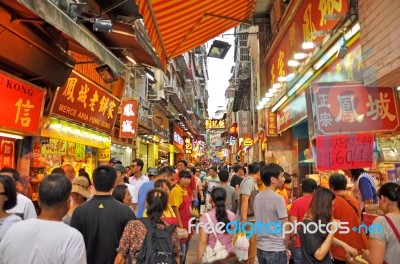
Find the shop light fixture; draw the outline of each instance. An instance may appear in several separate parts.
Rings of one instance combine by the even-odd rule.
[[[302,45],[302,49],[307,50],[313,49],[317,47],[319,45],[313,42],[303,42]]]
[[[400,86],[398,86],[397,89],[397,91],[400,91]]]
[[[327,34],[331,32],[329,31],[319,30],[321,31],[313,31],[312,34],[314,37],[323,36],[327,35]]]
[[[265,97],[260,101],[267,103],[269,101],[270,101],[271,98],[269,97]]]
[[[96,68],[95,69],[104,81],[106,83],[110,83],[116,81],[118,78],[117,74],[106,64],[104,64]]]
[[[285,78],[286,82],[289,82],[295,78],[296,74],[295,73],[292,73],[288,74]]]
[[[123,54],[128,61],[130,62],[134,65],[138,64],[137,63],[134,59],[133,57],[133,53],[131,51],[127,50],[126,49],[123,53]]]
[[[294,55],[294,59],[297,60],[302,60],[307,58],[308,56],[308,54],[306,53],[302,53],[302,52],[300,53],[295,53]]]
[[[277,78],[278,82],[286,82],[286,77],[284,76],[280,76]]]
[[[282,97],[278,102],[279,103],[277,103],[272,107],[271,111],[274,112],[288,99],[288,96],[286,95]]]
[[[23,139],[23,136],[18,135],[9,133],[1,132],[0,131],[0,136],[3,137],[11,138],[16,139]]]
[[[144,70],[145,73],[148,79],[149,79],[153,82],[154,82],[156,81],[154,73],[149,69],[145,67]]]
[[[264,106],[260,105],[259,105],[255,108],[258,110],[260,110],[264,108]]]
[[[272,96],[273,98],[273,94],[269,92],[268,91],[265,95],[265,97],[271,98]]]
[[[325,14],[324,18],[326,19],[324,20],[340,20],[344,18],[345,16],[345,14]]]
[[[269,91],[269,93],[273,94],[277,93],[278,89],[276,88],[270,88]]]
[[[232,45],[227,42],[216,40],[214,40],[210,48],[209,52],[207,56],[210,57],[221,59],[225,59],[224,58],[228,52],[231,46]]]
[[[271,88],[276,89],[277,89],[281,88],[282,85],[280,83],[276,83],[272,85],[274,86]]]
[[[314,72],[311,70],[310,70],[304,74],[297,82],[288,92],[288,96],[292,96],[302,85],[308,81],[313,74]]]
[[[295,60],[289,60],[288,62],[288,66],[294,67],[298,67],[300,64],[300,62]]]

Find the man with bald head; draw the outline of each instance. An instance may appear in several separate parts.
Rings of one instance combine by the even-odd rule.
[[[72,182],[73,179],[75,178],[76,174],[74,167],[70,164],[64,164],[60,167],[62,168],[64,172],[66,177]]]

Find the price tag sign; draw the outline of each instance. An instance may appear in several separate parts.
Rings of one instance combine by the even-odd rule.
[[[347,134],[327,136],[320,136],[316,138],[317,156],[317,170],[330,170],[343,169],[360,168],[371,167],[373,162],[373,153],[374,135],[371,133],[359,133],[355,134]]]

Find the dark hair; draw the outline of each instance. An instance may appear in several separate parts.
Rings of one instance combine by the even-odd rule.
[[[305,193],[313,193],[314,191],[318,186],[317,182],[314,179],[310,178],[306,178],[304,179],[303,179],[301,184],[302,192]]]
[[[233,170],[236,174],[241,168],[242,170],[242,166],[241,166],[237,164],[238,165],[234,165],[233,168]]]
[[[388,182],[388,183],[383,184],[380,188],[378,192],[378,196],[383,196],[389,199],[390,201],[397,202],[397,205],[400,210],[400,185],[397,184],[392,182]]]
[[[63,169],[59,167],[54,168],[51,172],[51,174],[60,174],[65,175],[65,173]]]
[[[284,183],[287,184],[291,183],[292,182],[291,175],[289,173],[285,172],[284,171],[284,176],[285,178]]]
[[[335,198],[335,194],[330,190],[326,188],[322,187],[318,187],[311,201],[307,214],[309,216],[313,219],[313,221],[317,222],[320,220],[322,224],[327,224],[331,222],[332,214],[332,203]]]
[[[358,169],[350,169],[350,171],[352,175],[352,176],[354,179],[354,181],[357,181],[359,177],[362,173],[367,172],[364,169],[360,168]]]
[[[142,160],[138,158],[135,159],[131,161],[133,162],[131,163],[136,162],[137,166],[140,166],[141,168],[140,170],[141,172],[144,166],[144,164],[143,160]]]
[[[215,166],[211,166],[208,170],[215,170],[213,171],[217,172],[217,166],[213,165]]]
[[[162,188],[163,184],[165,184],[171,191],[172,187],[170,181],[169,181],[165,179],[159,179],[155,181],[154,184],[154,188]]]
[[[263,166],[261,166],[260,175],[261,173],[261,178],[262,182],[267,186],[270,186],[271,184],[271,177],[278,178],[280,174],[284,171],[282,167],[279,165],[275,163],[270,163]]]
[[[94,170],[93,175],[93,183],[96,190],[97,191],[103,192],[107,192],[111,191],[114,186],[117,175],[117,174],[116,170],[112,167],[108,165],[101,165],[103,166],[99,166]]]
[[[58,174],[51,174],[45,177],[44,178],[39,185],[38,191],[39,199],[40,203],[43,208],[57,208],[63,205],[68,199],[71,194],[72,184],[68,178],[64,175]]]
[[[218,174],[219,180],[222,182],[227,182],[229,178],[229,174],[228,170],[224,169],[223,169],[219,171]]]
[[[8,210],[16,206],[17,202],[17,197],[16,199],[17,194],[16,190],[16,186],[13,180],[9,176],[3,175],[0,174],[0,183],[3,185],[5,194],[6,195],[8,199],[4,203],[3,209],[6,210]]]
[[[335,191],[342,190],[346,190],[347,185],[347,181],[346,177],[343,174],[337,173],[330,175],[329,180],[329,187]]]
[[[80,176],[84,177],[88,180],[89,184],[90,187],[92,185],[91,180],[89,175],[84,169],[82,172],[80,168],[78,176]]]
[[[218,222],[222,222],[226,225],[231,221],[228,217],[226,210],[226,205],[227,193],[225,189],[221,187],[215,187],[211,192],[211,198],[214,203],[215,203],[216,209],[216,218]],[[226,232],[226,229],[223,230]]]
[[[178,164],[179,163],[183,163],[186,168],[188,164],[186,160],[180,160],[176,163]]]
[[[249,174],[258,174],[256,173],[260,172],[260,164],[258,162],[254,162],[250,164],[249,163],[248,168]]]
[[[80,168],[78,171],[78,173],[85,172],[86,172],[85,168]]]
[[[125,191],[128,187],[124,184],[123,185],[119,185],[115,186],[113,190],[112,195],[116,200],[122,203],[123,203],[123,199],[124,197]]]
[[[171,177],[172,176],[174,175],[175,171],[173,167],[169,166],[167,166],[163,167],[159,172],[159,175],[164,174],[166,174]]]
[[[190,172],[194,175],[196,172],[196,168],[195,167],[191,167],[190,169],[189,167]]]
[[[153,189],[148,192],[146,197],[147,207],[147,214],[148,218],[158,223],[163,223],[162,218],[163,212],[167,209],[168,201],[168,195],[164,190],[160,189],[156,188],[158,189]]]
[[[20,175],[18,171],[17,170],[10,167],[5,167],[0,170],[0,173],[4,172],[5,173],[12,173],[12,176],[15,182],[20,180]]]
[[[179,178],[191,178],[191,175],[189,171],[187,170],[181,170],[179,173]]]

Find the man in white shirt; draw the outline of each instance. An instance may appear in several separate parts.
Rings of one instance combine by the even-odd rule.
[[[26,220],[37,216],[35,208],[33,202],[27,197],[22,194],[18,193],[17,194],[17,202],[16,206],[9,210],[7,210],[7,213],[14,214],[18,215],[22,220]],[[4,167],[0,172],[1,175],[10,176],[8,177],[12,178],[15,183],[19,181],[20,177],[20,175],[18,171],[12,168],[8,167]]]
[[[149,178],[145,175],[142,172],[144,166],[144,162],[141,159],[137,158],[132,161],[131,166],[131,172],[134,176],[129,177],[129,183],[135,187],[135,194],[133,198],[133,205],[134,211],[136,214],[137,210],[138,196],[139,190],[142,184],[149,181]]]
[[[63,223],[62,218],[69,210],[72,185],[66,176],[58,174],[55,174],[45,177],[39,186],[39,204],[42,210],[38,217],[16,223],[9,229],[3,238],[0,243],[0,263],[4,264],[15,263],[39,263],[43,264],[64,263],[75,263],[86,264],[86,252],[83,237],[79,231]]]

